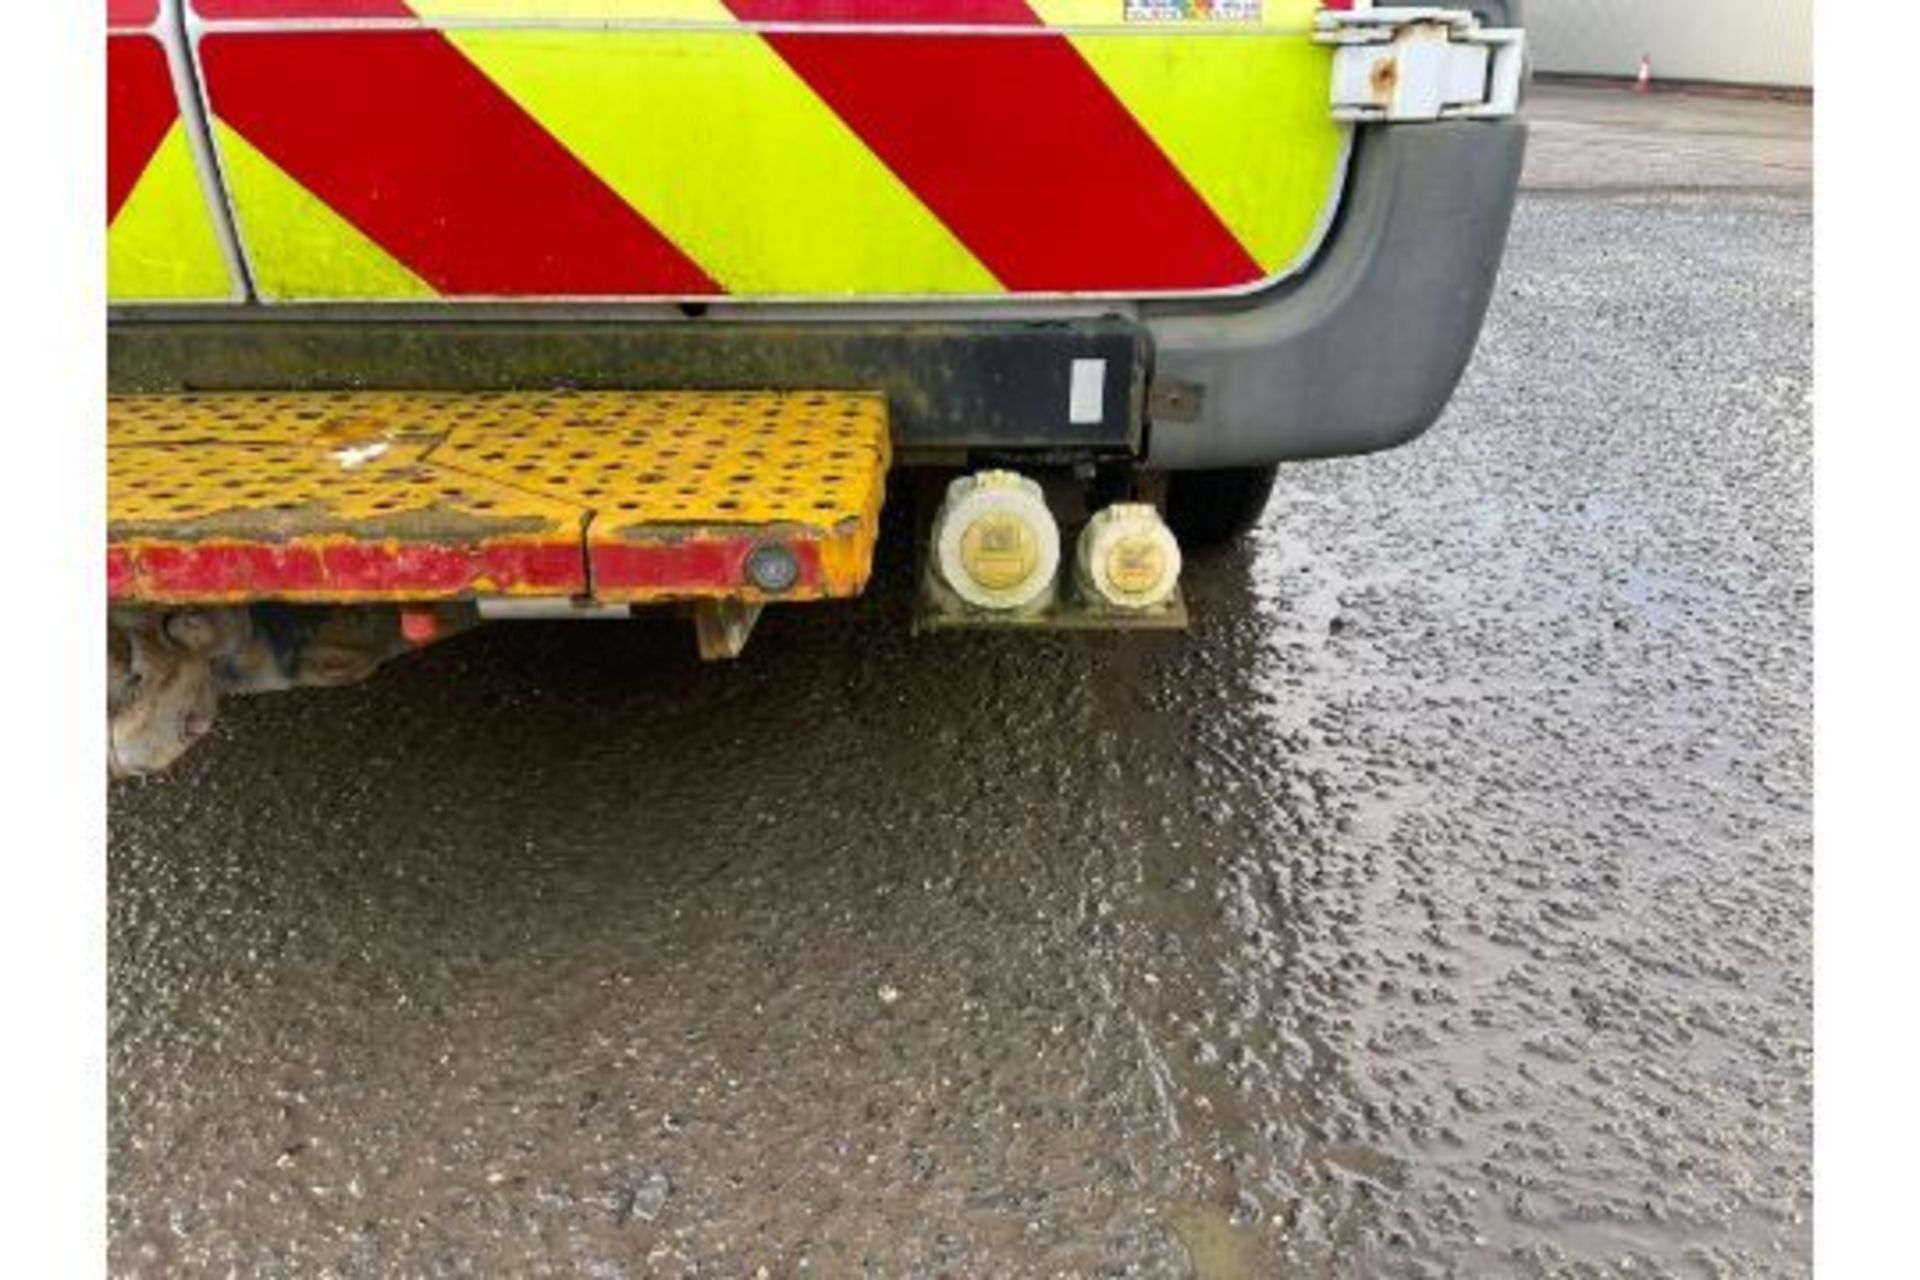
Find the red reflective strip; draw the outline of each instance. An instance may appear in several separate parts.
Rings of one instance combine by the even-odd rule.
[[[171,601],[294,598],[439,598],[508,592],[572,596],[587,589],[583,560],[577,544],[501,542],[460,546],[415,543],[296,542],[283,544],[207,542],[194,544],[125,545],[109,547],[109,594],[111,599]]]
[[[987,25],[1032,26],[1038,21],[1024,0],[753,0],[751,21],[812,24],[868,23],[894,25]],[[732,5],[737,14],[743,7]]]
[[[695,537],[672,541],[646,542],[600,542],[590,546],[595,595],[612,600],[630,594],[657,594],[738,595],[746,581],[745,560],[760,543],[751,538]],[[800,568],[795,590],[816,589],[821,579],[819,549],[816,543],[801,541],[788,544]]]
[[[159,0],[107,0],[107,22],[110,27],[146,27],[152,25],[158,18]]]
[[[868,35],[782,32],[763,35],[790,65],[1011,291],[1141,291],[1227,287],[1257,281],[1263,274],[1258,264],[1064,36]],[[794,0],[728,0],[729,8],[744,21],[777,20]],[[1039,21],[1022,6],[1025,24]]]
[[[548,542],[518,543],[500,541],[474,546],[373,542],[126,544],[108,547],[108,596],[116,601],[208,601],[244,598],[445,598],[477,594],[581,595],[589,586],[579,547]],[[759,543],[750,537],[694,537],[669,541],[596,544],[590,548],[594,590],[607,598],[635,595],[733,596],[746,584],[745,561]],[[789,545],[800,568],[796,591],[816,590],[822,579],[818,544],[800,540]]]
[[[107,218],[110,225],[177,117],[178,109],[166,56],[159,42],[146,36],[120,36],[107,38]]]
[[[107,576],[108,598],[113,601],[131,598],[136,594],[137,578],[131,554],[125,547],[109,546],[107,558]]]
[[[296,18],[410,18],[414,16],[403,0],[193,0],[193,11],[201,17],[212,19],[270,20]]]
[[[577,296],[634,294],[705,295],[720,292],[713,280],[562,146],[439,34],[422,30],[208,35],[199,45],[214,112],[319,198],[440,292],[456,294]]]

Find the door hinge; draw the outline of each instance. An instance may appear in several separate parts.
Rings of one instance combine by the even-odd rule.
[[[1516,113],[1524,71],[1525,33],[1521,28],[1485,28],[1470,11],[1437,7],[1363,8],[1340,10],[1323,9],[1316,15],[1314,41],[1334,47],[1331,102],[1334,119],[1353,122],[1385,122],[1493,118]]]

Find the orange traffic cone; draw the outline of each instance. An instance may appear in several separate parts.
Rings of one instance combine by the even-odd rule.
[[[1647,55],[1643,54],[1638,67],[1635,84],[1636,91],[1645,92],[1649,89],[1651,77],[1650,59]]]

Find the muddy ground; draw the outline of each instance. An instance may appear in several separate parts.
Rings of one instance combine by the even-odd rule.
[[[110,1265],[119,1276],[831,1276],[1804,1275],[1810,1267],[1810,210],[1800,163],[1805,107],[1689,100],[1550,90],[1535,97],[1541,144],[1482,348],[1445,422],[1404,451],[1289,469],[1264,526],[1244,549],[1193,571],[1190,637],[909,635],[903,558],[859,605],[770,614],[740,665],[701,666],[676,625],[499,625],[388,669],[368,686],[238,701],[176,772],[111,793]]]

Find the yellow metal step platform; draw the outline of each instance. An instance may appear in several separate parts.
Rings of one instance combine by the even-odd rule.
[[[272,599],[338,603],[504,597],[589,598],[614,604],[680,600],[801,600],[858,595],[868,576],[890,457],[887,404],[877,392],[499,392],[495,393],[301,392],[119,396],[109,398],[109,595],[122,602],[205,603]]]

